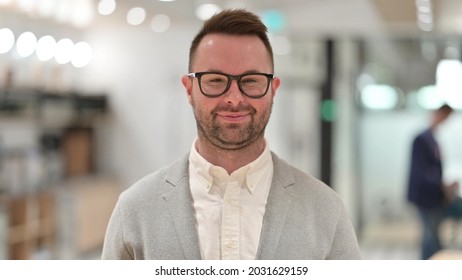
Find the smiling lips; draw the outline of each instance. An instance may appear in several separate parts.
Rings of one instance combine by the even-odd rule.
[[[236,123],[241,122],[249,118],[250,117],[250,113],[248,112],[219,112],[217,115],[227,122]]]

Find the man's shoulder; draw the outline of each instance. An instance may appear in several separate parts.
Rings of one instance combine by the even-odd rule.
[[[276,180],[284,180],[286,185],[289,184],[296,188],[297,191],[305,193],[318,197],[330,197],[334,199],[339,199],[339,197],[335,191],[329,186],[314,176],[288,163],[273,153],[273,160],[275,168],[275,172]]]
[[[429,129],[425,129],[416,135],[414,139],[416,141],[427,141],[431,139],[433,139],[433,134],[431,130]]]
[[[293,199],[293,205],[297,206],[298,212],[301,213],[316,213],[317,217],[322,217],[327,221],[334,217],[344,216],[345,208],[342,198],[329,186],[312,175],[305,172],[277,157],[273,156],[275,180],[280,181],[275,184],[284,186],[284,192],[290,193],[290,195]]]
[[[188,177],[188,158],[185,156],[178,160],[162,167],[138,180],[134,183],[122,193],[121,198],[131,200],[142,200],[157,197],[169,191],[180,181]]]

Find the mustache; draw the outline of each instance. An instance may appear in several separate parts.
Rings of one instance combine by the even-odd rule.
[[[224,105],[220,105],[213,109],[211,113],[215,115],[216,114],[219,112],[229,112],[233,113],[244,112],[251,112],[249,113],[254,114],[256,113],[256,109],[253,107],[249,105],[239,104],[238,106],[234,106],[230,104],[222,104]]]

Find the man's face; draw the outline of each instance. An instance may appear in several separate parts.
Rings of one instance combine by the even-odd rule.
[[[218,97],[212,98],[204,96],[199,89],[198,79],[184,76],[182,80],[187,92],[189,102],[192,105],[198,128],[199,140],[207,141],[218,148],[228,150],[236,150],[241,149],[253,143],[263,135],[271,113],[273,99],[280,82],[279,78],[273,79],[266,95],[257,99],[249,98],[241,92],[235,80],[231,83],[229,90],[224,94]],[[264,45],[257,36],[235,36],[219,34],[209,34],[203,38],[197,49],[192,65],[192,72],[214,71],[232,75],[238,75],[251,72],[266,73],[273,73],[270,57]]]
[[[440,125],[446,121],[451,114],[450,112],[442,111],[438,112],[436,112],[434,113],[433,122],[433,126],[436,127],[440,126]]]

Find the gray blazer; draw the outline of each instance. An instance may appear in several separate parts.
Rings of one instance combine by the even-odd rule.
[[[330,188],[318,180],[289,165],[272,153],[274,165],[274,174],[264,217],[257,259],[291,259],[295,260],[310,259],[359,259],[360,255],[356,236],[346,210],[339,196]],[[173,164],[143,178],[121,194],[109,222],[105,238],[102,259],[201,259],[191,192],[189,186],[188,155]]]

